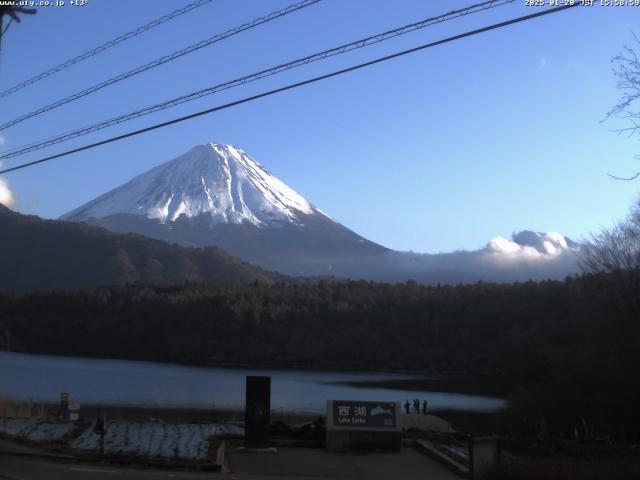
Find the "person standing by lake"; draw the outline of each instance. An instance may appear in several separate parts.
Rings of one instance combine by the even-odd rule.
[[[424,401],[423,399],[422,409],[422,413],[423,415],[427,415],[427,411],[428,403],[426,399]]]

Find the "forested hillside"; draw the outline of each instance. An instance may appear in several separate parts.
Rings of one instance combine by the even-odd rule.
[[[558,282],[529,283],[508,285],[482,284],[451,287],[424,287],[411,282],[395,285],[360,282],[327,283],[299,286],[285,285],[150,287],[132,285],[81,292],[0,295],[0,319],[9,333],[13,347],[26,352],[151,360],[203,365],[242,365],[342,369],[409,369],[437,373],[486,374],[503,375],[510,388],[513,409],[523,421],[519,428],[527,428],[529,417],[535,430],[539,428],[541,419],[553,428],[570,432],[585,419],[588,424],[603,425],[621,435],[636,433],[640,424],[640,386],[637,381],[640,338],[638,321],[618,297],[615,277],[594,275]]]
[[[129,282],[142,282],[152,284],[181,284],[187,281],[197,281],[213,283],[248,283],[257,281],[268,284],[283,279],[281,275],[270,273],[240,260],[215,247],[205,248],[185,248],[133,234],[115,234],[104,229],[82,224],[45,220],[36,217],[18,214],[0,204],[0,289],[21,292],[43,289],[73,289],[107,285],[123,285]]]

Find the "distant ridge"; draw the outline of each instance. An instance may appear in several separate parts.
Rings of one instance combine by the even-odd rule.
[[[106,285],[121,285],[133,282],[161,285],[182,284],[188,281],[197,282],[240,284],[259,282],[269,284],[285,280],[284,276],[266,271],[246,263],[215,247],[198,249],[178,246],[136,235],[116,234],[95,226],[52,220],[44,220],[38,217],[19,214],[0,204],[0,263],[2,270],[0,277],[0,289],[20,292],[37,290],[74,289]]]

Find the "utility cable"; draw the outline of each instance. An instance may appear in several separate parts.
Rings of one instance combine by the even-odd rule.
[[[4,130],[21,122],[79,99],[114,84],[174,60],[188,54],[213,44],[240,33],[289,14],[317,3],[322,0],[303,0],[303,1],[274,12],[204,40],[164,56],[153,61],[94,85],[83,90],[0,125],[0,130]]]
[[[128,121],[204,97],[218,92],[236,87],[305,65],[351,51],[365,47],[436,24],[481,11],[515,2],[517,0],[490,0],[434,17],[429,18],[391,30],[301,58],[220,84],[150,106],[91,125],[68,132],[0,153],[0,159],[7,159],[22,155],[107,128]]]
[[[71,66],[98,54],[114,46],[139,35],[170,20],[211,2],[215,0],[198,0],[135,29],[83,53],[75,57],[49,69],[4,91],[0,92],[0,98],[5,97],[41,80],[61,71]]]
[[[0,175],[22,169],[93,148],[152,131],[161,128],[256,100],[262,98],[334,77],[416,52],[426,49],[489,31],[504,27],[579,6],[577,3],[544,10],[512,19],[453,36],[379,58],[370,61],[298,82],[225,104],[160,123],[144,128],[60,153],[6,169],[0,170]]]

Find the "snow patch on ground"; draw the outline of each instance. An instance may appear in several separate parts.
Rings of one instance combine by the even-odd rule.
[[[235,435],[244,435],[244,430],[241,426],[218,424],[173,424],[161,422],[136,422],[112,421],[107,423],[107,431],[105,437],[106,450],[108,454],[117,454],[187,460],[206,460],[209,448],[209,439],[216,436]],[[72,422],[58,422],[49,420],[21,418],[0,419],[0,434],[36,443],[52,443],[65,441],[66,436],[77,426]],[[72,441],[71,449],[85,453],[98,453],[100,449],[100,435],[95,432],[95,421]]]
[[[0,433],[3,434],[28,440],[32,442],[43,443],[49,443],[62,441],[67,434],[73,430],[75,424],[68,422],[57,422],[46,420],[21,418],[7,419],[0,418]]]
[[[240,427],[231,425],[213,424],[172,424],[161,422],[108,422],[105,438],[105,447],[108,454],[121,454],[152,457],[158,457],[189,460],[206,460],[209,448],[209,438],[222,435],[242,435],[245,431]],[[93,425],[79,436],[72,444],[73,449],[86,452],[98,452],[100,448],[100,435],[95,432]]]

